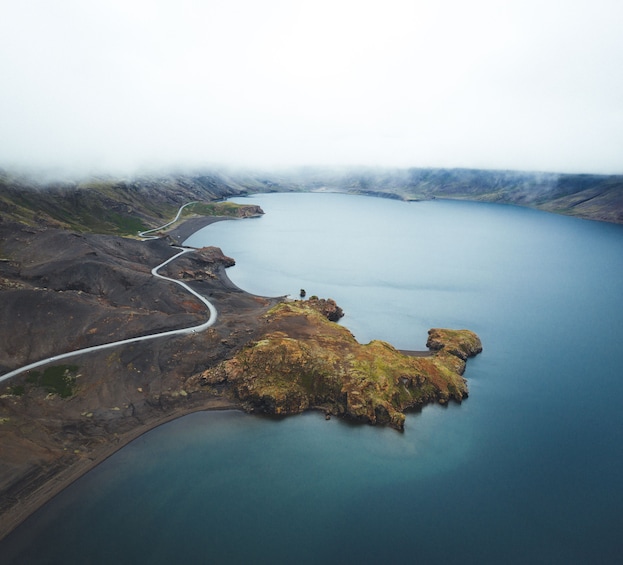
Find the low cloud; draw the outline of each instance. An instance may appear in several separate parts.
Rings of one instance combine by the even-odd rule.
[[[623,148],[623,38],[618,29],[623,17],[623,4],[614,0],[571,0],[563,4],[530,0],[521,2],[461,1],[388,2],[320,1],[311,5],[273,0],[265,2],[117,1],[97,4],[66,0],[55,2],[24,0],[5,7],[0,25],[0,128],[0,166],[119,172],[158,167],[234,165],[250,166],[321,165],[443,166],[621,173]]]

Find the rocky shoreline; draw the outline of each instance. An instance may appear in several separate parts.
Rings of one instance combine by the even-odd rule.
[[[338,416],[370,424],[387,425],[400,431],[404,430],[405,412],[433,402],[445,404],[452,400],[460,403],[468,394],[466,379],[462,377],[467,359],[483,351],[480,339],[470,330],[430,329],[427,345],[432,353],[428,356],[406,355],[385,342],[376,340],[364,345],[357,342],[348,329],[330,321],[325,305],[316,300],[280,303],[262,316],[264,329],[261,339],[251,342],[228,359],[190,379],[189,385],[208,387],[228,385],[247,411],[281,415],[299,414],[307,410],[320,410],[328,416]]]
[[[466,358],[482,350],[476,335],[466,331],[437,330],[429,338],[429,354],[407,355],[380,341],[360,346],[347,329],[328,320],[339,318],[340,308],[331,300],[314,299],[300,301],[254,296],[233,285],[224,270],[234,262],[215,247],[207,247],[183,256],[168,265],[162,274],[181,280],[212,301],[220,314],[216,324],[203,333],[155,340],[76,357],[74,363],[16,377],[0,385],[0,439],[3,448],[0,463],[0,539],[61,490],[135,438],[165,422],[199,410],[234,409],[285,415],[312,409],[358,421],[404,429],[404,411],[431,402],[459,401],[468,395],[463,373]],[[149,270],[175,253],[170,244],[182,241],[199,228],[224,218],[198,217],[187,220],[160,239],[146,242],[115,236],[76,233],[49,227],[30,227],[15,223],[0,222],[1,254],[0,283],[5,315],[0,322],[0,334],[8,336],[0,347],[1,373],[52,354],[122,338],[190,326],[205,320],[204,307],[175,284],[154,280]]]

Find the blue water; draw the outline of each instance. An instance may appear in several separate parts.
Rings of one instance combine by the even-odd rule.
[[[363,343],[379,337],[401,348],[424,349],[427,329],[437,326],[474,329],[481,337],[485,352],[468,362],[469,400],[446,407],[432,406],[407,417],[405,432],[354,425],[312,414],[276,420],[229,412],[195,414],[158,428],[126,447],[65,491],[0,544],[0,561],[11,563],[359,563],[385,562],[458,563],[620,563],[623,558],[623,372],[620,367],[623,338],[623,227],[498,205],[439,201],[415,203],[333,194],[270,194],[240,200],[261,205],[267,214],[261,218],[213,224],[190,238],[189,245],[218,245],[238,263],[228,272],[235,283],[256,294],[298,296],[299,289],[338,301],[347,314],[342,321]]]

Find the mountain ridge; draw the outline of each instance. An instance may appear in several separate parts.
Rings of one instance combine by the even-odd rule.
[[[587,219],[623,224],[623,175],[567,174],[499,170],[427,168],[389,169],[356,167],[352,168],[308,168],[292,169],[270,173],[247,171],[222,172],[217,170],[128,177],[93,177],[69,181],[39,181],[0,170],[0,219],[18,221],[31,225],[39,225],[99,233],[130,235],[157,225],[162,219],[170,217],[181,204],[195,200],[214,201],[257,193],[283,192],[333,191],[401,199],[411,201],[445,198],[519,205]]]

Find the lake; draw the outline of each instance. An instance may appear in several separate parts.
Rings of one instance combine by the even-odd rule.
[[[260,218],[215,223],[190,237],[188,246],[217,245],[238,264],[227,272],[236,285],[259,295],[298,297],[299,291],[335,299],[347,314],[341,321],[362,343],[381,338],[402,349],[424,349],[430,327],[468,328],[479,334],[485,351],[466,365],[470,396],[461,405],[431,406],[407,416],[405,432],[348,423],[311,413],[279,420],[231,412],[196,413],[146,433],[67,489],[0,544],[3,563],[356,563],[386,562],[526,564],[620,563],[623,550],[623,372],[620,367],[623,338],[623,226],[570,218],[517,207],[455,201],[405,202],[367,197],[324,193],[259,195],[235,201],[258,204],[267,212]]]

